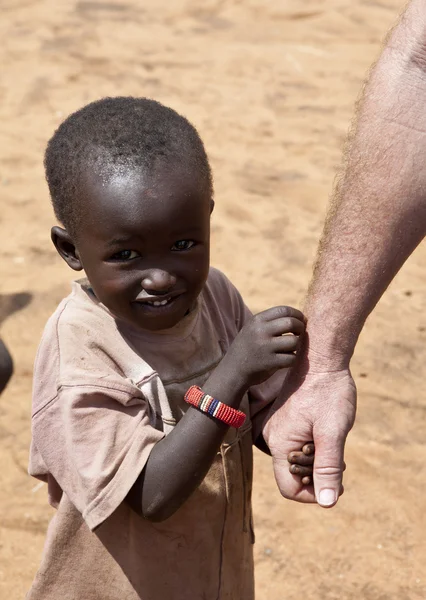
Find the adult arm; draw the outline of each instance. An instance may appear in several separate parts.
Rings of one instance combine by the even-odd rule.
[[[265,428],[264,436],[273,455],[275,474],[281,493],[286,497],[305,502],[317,502],[326,507],[336,504],[339,495],[342,478],[344,443],[354,421],[356,406],[356,389],[348,366],[364,322],[397,272],[426,234],[426,1],[412,0],[399,22],[389,36],[381,56],[372,70],[359,106],[356,126],[350,136],[341,177],[337,181],[306,303],[307,333],[298,368],[294,370]],[[315,441],[314,488],[302,489],[298,482],[288,471],[287,455],[309,440]]]

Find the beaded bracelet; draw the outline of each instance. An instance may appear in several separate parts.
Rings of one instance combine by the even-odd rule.
[[[184,397],[185,401],[201,411],[235,428],[239,428],[244,424],[245,418],[245,413],[229,406],[219,401],[207,394],[199,387],[194,385],[189,388]]]

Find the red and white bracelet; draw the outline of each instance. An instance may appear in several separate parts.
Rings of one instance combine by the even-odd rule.
[[[232,427],[237,428],[241,427],[245,421],[245,413],[229,406],[219,401],[207,394],[199,387],[194,385],[189,388],[184,397],[185,401],[201,411],[223,422]]]

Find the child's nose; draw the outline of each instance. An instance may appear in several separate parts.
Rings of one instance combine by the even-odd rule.
[[[149,291],[158,292],[166,292],[173,288],[176,283],[176,277],[165,271],[160,269],[152,269],[143,276],[142,282],[142,286],[145,290]]]

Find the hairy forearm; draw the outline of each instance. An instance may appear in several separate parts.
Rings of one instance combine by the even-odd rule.
[[[309,360],[314,366],[318,357],[318,367],[337,369],[347,366],[365,320],[401,266],[426,234],[426,1],[414,0],[389,37],[381,57],[372,70],[359,106],[357,122],[348,144],[343,172],[336,184],[306,304],[305,314],[308,320]]]
[[[191,406],[170,434],[155,445],[145,467],[128,497],[128,501],[137,513],[152,521],[161,521],[171,516],[185,501],[200,484],[209,470],[228,428],[226,424],[208,416]],[[236,380],[235,371],[225,358],[202,387],[205,392],[237,409],[246,389]]]

